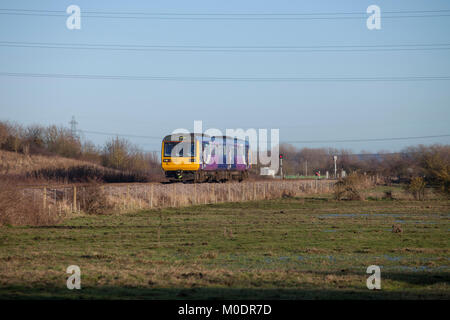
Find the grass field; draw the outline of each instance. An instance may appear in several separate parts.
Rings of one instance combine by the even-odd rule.
[[[450,221],[450,202],[446,200],[420,201],[403,200],[353,201],[333,201],[330,196],[219,204],[144,211],[126,214],[74,217],[59,225],[42,227],[0,227],[0,299],[30,298],[35,299],[60,298],[109,299],[339,299],[450,299],[449,241]],[[371,291],[366,288],[366,267],[378,264],[381,268],[381,290]],[[65,269],[70,265],[78,265],[81,269],[81,290],[67,290]],[[403,233],[392,233],[392,224],[402,225]]]

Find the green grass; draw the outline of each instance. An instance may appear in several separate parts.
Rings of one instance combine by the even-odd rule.
[[[90,216],[75,217],[57,226],[41,227],[0,227],[0,299],[34,298],[133,299],[265,299],[450,299],[449,257],[450,205],[449,200],[417,201],[404,200],[384,201],[336,201],[324,196],[313,198],[294,198],[279,200],[197,206],[179,209],[152,210],[120,215]],[[366,289],[366,268],[373,264],[381,266],[382,290],[374,291]],[[78,265],[81,269],[81,290],[67,290],[65,269],[70,265]],[[393,223],[402,225],[403,233],[391,233]]]

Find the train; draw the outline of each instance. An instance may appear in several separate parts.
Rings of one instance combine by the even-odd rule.
[[[240,182],[248,178],[251,167],[251,153],[249,143],[247,140],[224,136],[210,136],[205,134],[193,133],[170,134],[163,138],[161,148],[161,163],[166,179],[170,182],[191,182],[195,183],[208,182],[224,182],[236,180]]]

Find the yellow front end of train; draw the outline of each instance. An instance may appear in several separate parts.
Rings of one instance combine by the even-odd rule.
[[[199,141],[186,142],[182,140],[176,141],[168,141],[164,140],[162,143],[161,154],[161,164],[167,178],[175,180],[181,180],[187,174],[191,174],[194,172],[199,170],[200,166],[200,146]]]

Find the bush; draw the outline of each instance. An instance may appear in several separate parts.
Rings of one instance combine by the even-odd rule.
[[[425,173],[426,181],[433,187],[440,192],[450,197],[450,156],[447,149],[443,149],[435,148],[423,154],[422,161],[422,165]]]
[[[286,199],[290,198],[294,198],[296,195],[294,191],[290,190],[283,190],[282,194],[282,198],[286,198]]]
[[[3,146],[7,141],[9,134],[7,125],[4,123],[0,122],[0,146]]]
[[[48,208],[44,209],[39,202],[33,201],[32,195],[26,195],[22,189],[10,181],[2,181],[0,184],[0,225],[31,225],[36,226],[47,225],[51,225],[56,223],[60,220],[60,216],[57,215],[55,208],[49,209]]]
[[[362,198],[360,194],[360,191],[365,185],[364,177],[357,173],[353,173],[343,178],[336,182],[334,186],[334,195],[336,200],[340,200],[344,199],[351,200],[361,200]]]
[[[109,183],[130,182],[145,182],[149,181],[148,177],[142,174],[133,172],[124,172],[116,170],[84,165],[85,166],[76,166],[65,168],[45,168],[33,171],[27,174],[27,178],[31,178],[56,181],[68,183],[101,182]]]
[[[85,189],[85,193],[83,197],[83,201],[80,204],[82,211],[89,214],[99,215],[109,213],[113,208],[113,206],[108,200],[100,185],[95,184],[92,186],[90,186]]]
[[[415,200],[424,200],[425,196],[425,190],[426,184],[423,178],[419,177],[416,177],[411,179],[410,183],[405,188],[406,192],[412,194]]]
[[[384,194],[383,199],[386,200],[394,200],[393,193],[392,195],[392,190],[387,190],[389,191],[385,191]]]

